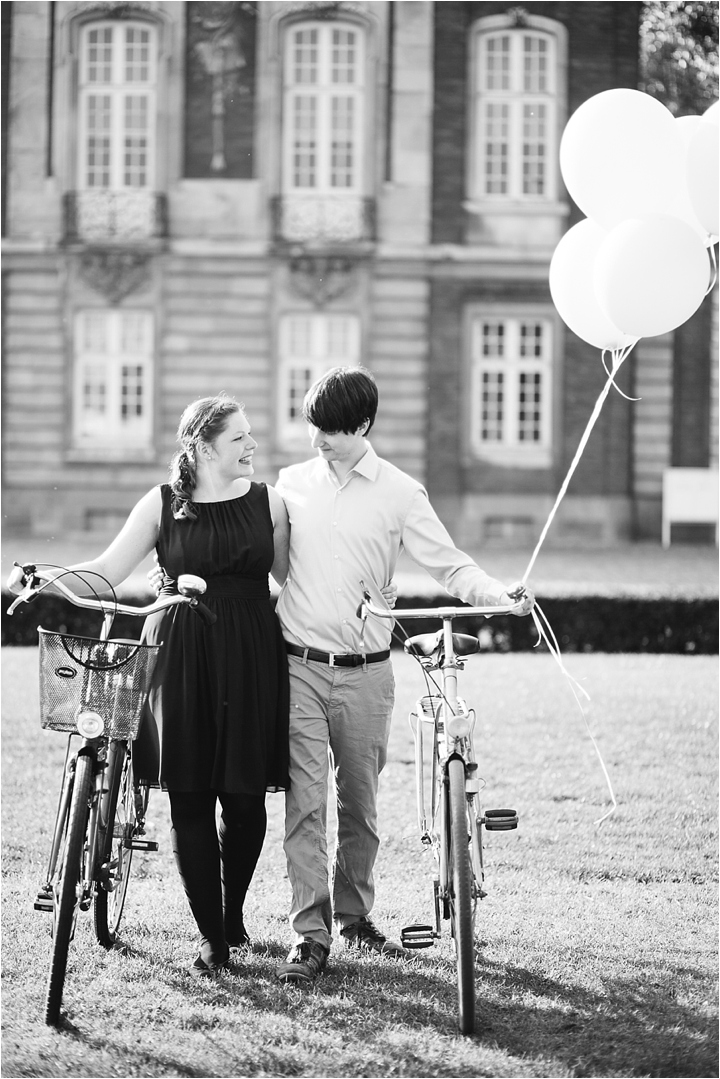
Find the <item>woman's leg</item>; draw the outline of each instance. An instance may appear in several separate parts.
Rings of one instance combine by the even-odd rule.
[[[224,926],[225,938],[232,947],[249,942],[243,920],[243,905],[265,838],[267,819],[264,795],[229,794],[221,791],[218,795],[222,808],[219,836],[224,915]]]
[[[171,838],[176,862],[191,909],[202,938],[200,957],[205,964],[222,964],[227,960],[228,952],[224,931],[219,842],[215,819],[216,792],[183,792],[169,791],[172,827]]]

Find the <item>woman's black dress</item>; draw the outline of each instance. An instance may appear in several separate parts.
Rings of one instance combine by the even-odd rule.
[[[288,788],[288,727],[289,711],[287,658],[279,624],[270,602],[268,575],[274,558],[273,527],[266,484],[252,483],[246,496],[214,503],[195,503],[197,519],[174,519],[170,485],[162,485],[162,517],[156,551],[168,577],[174,581],[185,572],[205,578],[208,588],[202,600],[217,616],[217,622],[209,626],[185,604],[147,618],[143,638],[148,643],[163,642],[143,723],[133,751],[136,777],[171,791],[221,791],[256,795]]]

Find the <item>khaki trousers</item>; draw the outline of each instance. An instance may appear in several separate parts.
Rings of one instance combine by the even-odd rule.
[[[371,911],[374,899],[373,868],[378,850],[377,811],[378,777],[385,764],[394,698],[394,678],[390,660],[355,668],[332,667],[315,661],[289,656],[290,690],[290,788],[286,796],[286,830],[284,846],[292,890],[291,922],[298,942],[306,937],[330,948],[333,918],[341,929]],[[338,820],[337,846],[330,872],[327,845],[327,797],[330,768],[334,778]]]

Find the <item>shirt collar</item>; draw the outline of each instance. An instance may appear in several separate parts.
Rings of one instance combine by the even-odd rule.
[[[371,481],[376,481],[380,468],[380,460],[369,442],[365,441],[366,451],[359,461],[348,473],[348,479],[354,472]],[[318,465],[324,470],[326,474],[333,484],[337,485],[338,481],[335,473],[330,462],[325,462],[321,458],[317,458]]]

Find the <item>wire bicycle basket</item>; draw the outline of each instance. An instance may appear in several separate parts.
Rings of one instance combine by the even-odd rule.
[[[101,640],[39,629],[40,691],[41,728],[68,733],[75,732],[77,715],[88,710],[96,712],[104,719],[106,736],[115,739],[133,739],[137,736],[143,707],[147,698],[159,651],[159,645],[149,645],[129,640]]]

